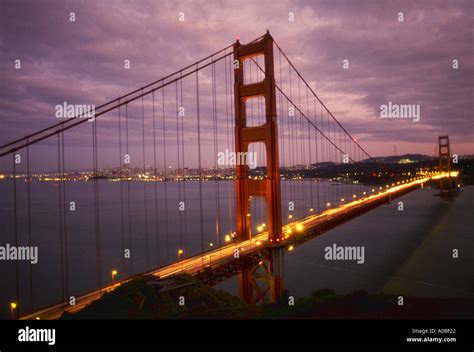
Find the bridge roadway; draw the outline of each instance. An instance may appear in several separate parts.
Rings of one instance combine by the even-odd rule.
[[[30,314],[20,317],[25,320],[32,319],[59,319],[63,312],[75,313],[99,298],[105,293],[112,291],[122,284],[134,278],[149,274],[165,278],[181,272],[185,272],[193,276],[210,267],[215,268],[224,266],[235,259],[234,254],[238,249],[240,258],[256,253],[266,246],[287,246],[305,241],[310,238],[374,208],[395,198],[420,187],[424,184],[447,177],[447,173],[431,173],[431,174],[394,185],[381,191],[375,187],[373,194],[364,197],[298,220],[283,226],[283,238],[281,242],[273,244],[269,244],[267,231],[254,236],[249,240],[233,243],[180,261],[158,269],[143,273],[121,280],[95,291],[76,297],[76,304],[71,306],[66,302],[53,305]],[[452,172],[450,177],[456,177],[457,173]]]

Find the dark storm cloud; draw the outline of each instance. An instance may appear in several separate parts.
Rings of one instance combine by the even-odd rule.
[[[244,43],[258,37],[268,29],[328,107],[362,143],[369,142],[371,155],[391,153],[393,144],[414,145],[418,152],[431,152],[438,133],[449,133],[454,141],[464,145],[463,153],[473,152],[472,108],[474,67],[473,50],[473,1],[402,1],[398,2],[362,1],[225,1],[221,2],[201,1],[107,1],[103,2],[87,1],[3,1],[1,17],[1,64],[2,68],[0,144],[55,122],[54,105],[64,102],[100,104],[185,66],[231,43],[238,35]],[[421,104],[421,119],[419,123],[379,119],[379,106],[390,101],[401,104]],[[123,59],[131,59],[132,70],[123,70]],[[460,70],[451,69],[452,59],[460,59]],[[16,58],[22,59],[22,70],[15,70],[13,66]],[[350,60],[350,70],[342,70],[343,59]],[[69,23],[69,12],[76,12],[76,23]],[[178,12],[185,12],[185,22],[178,22]],[[404,13],[404,23],[397,22],[398,12]],[[288,21],[288,12],[294,12],[295,22]],[[210,97],[203,97],[205,106],[210,102]]]

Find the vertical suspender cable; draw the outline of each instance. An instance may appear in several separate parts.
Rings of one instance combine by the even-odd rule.
[[[121,252],[122,260],[122,272],[125,272],[125,237],[124,220],[123,185],[123,162],[122,158],[123,158],[122,154],[121,119],[121,110],[119,105],[118,112],[118,117],[119,139],[119,167],[120,199],[121,207],[120,205],[121,213],[121,226],[122,248],[122,254]]]
[[[184,114],[181,120],[181,141],[182,145],[181,150],[182,155],[181,159],[183,187],[183,200],[185,205],[184,218],[184,250],[187,251],[187,213],[186,209],[187,203],[186,191],[185,168],[185,146],[184,139],[185,135],[184,128]],[[183,93],[183,79],[181,78],[180,81],[180,105],[184,110]],[[182,73],[179,74],[182,77]],[[185,113],[185,110],[182,111]]]
[[[225,81],[225,93],[226,111],[225,109],[226,117],[226,126],[227,148],[232,149],[230,145],[230,128],[231,124],[229,121],[231,117],[229,113],[229,108],[228,85],[229,83],[227,58],[224,59]],[[231,187],[233,183],[229,181],[230,177],[230,165],[226,165],[226,182],[228,190],[228,210],[229,216],[228,214],[229,226],[229,232],[232,232],[233,227],[232,226],[232,191]],[[232,63],[230,61],[229,64],[231,67]],[[230,60],[230,56],[229,59]]]
[[[295,108],[292,103],[288,102],[291,104],[292,114],[289,114],[288,122],[289,124],[290,134],[291,164],[291,168],[292,168],[291,172],[292,176],[291,183],[291,201],[295,203],[295,194],[296,196],[295,187],[294,173],[295,167],[295,155],[294,136],[293,132],[294,130],[294,126]],[[292,85],[291,66],[288,66],[289,77],[290,89],[290,100],[293,101],[292,90]]]
[[[298,150],[299,155],[300,153],[299,164],[301,165],[301,169],[299,173],[301,178],[303,176],[304,170],[305,157],[304,142],[303,121],[303,117],[301,113],[299,113],[299,130],[297,140],[297,145],[301,146]],[[299,217],[305,216],[306,202],[306,194],[302,188],[304,187],[304,181],[301,179],[298,182],[298,197],[299,205],[302,201],[302,207],[300,204],[300,213]],[[301,99],[300,80],[298,77],[298,107],[302,112]]]
[[[13,187],[14,209],[14,233],[15,247],[18,248],[18,232],[17,203],[17,185],[16,162],[16,157],[14,153],[13,156]],[[21,307],[18,303],[20,298],[20,292],[19,269],[19,261],[15,261],[15,275],[16,281],[15,302],[18,304],[17,307]],[[19,317],[19,308],[17,308],[17,314]]]
[[[134,262],[134,255],[132,245],[133,244],[132,237],[131,209],[130,190],[131,169],[130,165],[131,161],[131,157],[129,149],[129,141],[128,106],[128,102],[125,106],[126,140],[126,153],[128,157],[127,170],[127,199],[128,221],[128,248],[130,256],[130,275],[133,275],[134,271],[133,260]]]
[[[94,194],[95,222],[96,244],[96,257],[97,279],[97,284],[100,289],[102,287],[101,268],[101,259],[100,236],[100,226],[99,199],[98,169],[97,134],[97,120],[92,123],[93,139],[93,148],[94,188]]]
[[[346,179],[344,183],[345,190],[344,195],[347,197],[349,193],[349,178],[346,177]],[[344,149],[347,155],[347,157],[349,157],[350,153],[347,149],[347,145],[348,137],[346,136],[344,136]],[[348,160],[348,164],[350,167],[350,160]]]
[[[143,180],[142,178],[143,183],[144,203],[144,218],[145,224],[144,222],[145,230],[145,251],[146,267],[148,271],[149,265],[149,256],[148,233],[148,218],[147,211],[148,213],[147,206],[147,178],[146,163],[145,140],[145,124],[144,101],[144,96],[141,97],[142,117],[142,154],[143,164],[142,162],[143,168]]]
[[[235,91],[234,90],[234,84],[231,83],[234,82],[233,67],[233,62],[231,57],[229,57],[229,73],[230,91],[230,97],[231,95],[230,104],[230,114],[231,116],[232,126],[235,124],[235,111],[232,104]],[[234,131],[232,127],[231,126],[231,135],[230,133],[231,141],[231,145],[235,153],[235,136],[233,132]],[[236,167],[234,164],[232,172],[233,175],[235,180],[236,171]],[[235,191],[232,187],[232,192],[234,192],[234,197],[236,197]],[[231,209],[232,208],[233,208],[235,204],[233,201]]]
[[[69,272],[68,255],[68,239],[67,218],[66,191],[65,168],[65,153],[64,136],[65,132],[63,131],[61,134],[62,161],[62,180],[61,184],[63,185],[63,190],[62,194],[63,198],[63,211],[64,217],[63,215],[64,235],[64,259],[65,269],[64,267],[65,273],[65,289],[66,297],[70,296],[69,295],[69,280],[68,276]]]
[[[281,163],[280,168],[285,168],[286,165],[285,160],[285,155],[286,151],[285,146],[285,138],[283,118],[283,96],[280,91],[279,94],[280,119],[279,119],[281,123],[279,125],[280,132],[281,148],[280,152],[281,158]],[[278,49],[279,59],[279,84],[282,88],[282,80],[283,80],[282,76],[281,53]],[[283,181],[281,185],[283,196],[283,200],[286,201],[287,199],[287,190]]]
[[[153,171],[154,169],[154,195],[155,217],[155,228],[157,260],[156,264],[158,268],[160,265],[160,255],[159,251],[160,247],[159,240],[159,232],[158,209],[158,181],[157,164],[156,141],[156,126],[155,103],[155,92],[152,92],[152,104],[153,126],[153,160],[154,166]]]
[[[216,229],[216,245],[220,247],[220,182],[219,178],[218,173],[219,166],[217,165],[218,143],[217,113],[217,91],[216,72],[215,63],[211,65],[212,75],[212,100],[213,106],[212,110],[213,124],[214,155],[214,175],[215,197],[216,217],[215,221]]]
[[[309,177],[310,193],[310,207],[314,209],[313,188],[313,171],[312,162],[311,137],[310,124],[308,121],[307,125],[308,137],[309,169],[309,173],[310,179]],[[307,87],[306,89],[306,100],[307,114],[308,118],[310,118],[309,107],[309,93]]]
[[[175,86],[175,94],[176,116],[176,134],[177,156],[177,161],[178,165],[177,167],[176,176],[178,176],[181,168],[180,134],[179,127],[179,110],[178,85],[178,81],[176,81]],[[183,223],[182,217],[182,213],[181,209],[178,209],[179,217],[179,225],[180,243],[179,248],[183,248],[183,238],[182,221]],[[183,201],[182,196],[182,191],[181,186],[182,180],[178,178],[178,203]]]
[[[165,216],[166,238],[166,248],[167,262],[170,263],[169,234],[168,209],[168,199],[167,176],[167,166],[166,143],[166,129],[165,106],[165,90],[163,87],[162,92],[162,122],[163,126],[162,130],[163,146],[163,151],[164,171],[165,205]]]
[[[316,162],[315,160],[316,166],[316,196],[317,202],[316,206],[317,208],[316,212],[320,212],[319,211],[324,209],[325,205],[324,204],[321,208],[320,204],[321,202],[319,188],[320,181],[319,168],[319,151],[318,144],[317,131],[315,128],[314,131],[315,146]],[[316,99],[313,100],[313,101],[315,126],[316,125],[318,124],[317,119],[317,110]]]
[[[28,205],[27,209],[28,215],[28,244],[31,249],[32,243],[32,233],[31,210],[31,195],[30,186],[31,182],[30,167],[29,144],[29,140],[27,137],[27,145],[26,149],[27,157],[27,199]],[[29,275],[30,297],[30,310],[32,310],[34,305],[33,279],[33,267],[30,262],[29,269]]]
[[[199,71],[196,71],[196,98],[197,118],[197,122],[198,144],[198,158],[199,180],[199,194],[200,228],[201,252],[204,252],[204,241],[203,234],[204,236],[203,219],[203,213],[202,190],[202,179],[201,156],[201,145],[200,122],[200,113],[199,90]]]
[[[62,200],[63,202],[62,193],[62,188],[61,184],[63,181],[61,171],[61,157],[60,138],[60,134],[57,134],[57,155],[58,169],[57,173],[58,185],[58,209],[59,221],[60,255],[61,281],[61,292],[62,294],[61,299],[64,303],[65,299],[65,290],[64,269],[64,256],[63,233],[63,211]]]

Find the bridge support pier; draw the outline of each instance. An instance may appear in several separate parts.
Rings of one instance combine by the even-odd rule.
[[[264,252],[261,260],[254,264],[242,269],[240,276],[240,296],[242,300],[248,304],[252,304],[274,302],[280,299],[283,289],[283,262],[284,248],[272,248]]]

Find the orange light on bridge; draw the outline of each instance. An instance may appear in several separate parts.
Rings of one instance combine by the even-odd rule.
[[[294,250],[294,246],[292,245],[291,244],[288,248],[288,251],[293,251]]]
[[[355,194],[353,194],[353,198],[356,198],[358,196]]]
[[[344,202],[346,200],[343,198],[341,198],[341,202]]]
[[[300,223],[299,222],[296,226],[296,230],[299,232],[303,231],[304,230],[304,226]]]
[[[262,232],[263,231],[263,227],[262,226],[258,226],[257,229],[258,232]]]
[[[230,242],[231,240],[231,239],[230,235],[225,235],[225,239],[224,237],[225,242]]]
[[[267,226],[265,225],[267,224],[263,223],[260,225],[264,228]]]
[[[10,303],[11,319],[13,320],[15,319],[15,315],[14,312],[17,307],[17,303],[16,302],[12,302]]]
[[[115,278],[118,273],[117,270],[112,270],[111,272],[112,284],[114,284]]]
[[[332,204],[328,202],[326,205],[328,207],[332,206],[330,205]]]
[[[288,219],[292,219],[293,217],[294,216],[290,214],[289,216],[288,214]]]
[[[312,208],[310,208],[309,211],[312,212],[315,210]]]
[[[178,261],[181,262],[181,255],[184,253],[182,249],[179,249],[177,253],[178,255]]]

